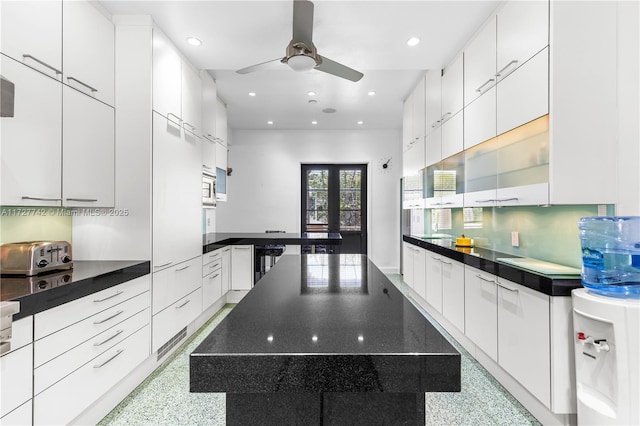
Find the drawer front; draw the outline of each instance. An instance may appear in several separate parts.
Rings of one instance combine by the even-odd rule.
[[[202,269],[202,277],[204,277],[208,275],[213,272],[220,270],[222,267],[222,260],[221,256],[216,257],[218,258],[206,264],[203,264]]]
[[[148,325],[92,361],[38,395],[34,396],[34,425],[68,424],[82,412],[102,396],[105,392],[116,384],[149,356],[150,327]]]
[[[222,297],[222,273],[221,268],[219,268],[208,275],[202,278],[202,309],[203,311],[213,304],[215,302]]]
[[[1,418],[0,419],[0,426],[32,426],[32,400],[30,400],[25,403],[11,412]]]
[[[10,353],[33,342],[33,316],[29,316],[12,322],[12,327],[10,343],[10,349],[2,355]]]
[[[1,375],[0,386],[0,417],[5,415],[30,399],[32,395],[32,377],[33,363],[32,346],[28,345],[6,354],[0,357],[0,371]]]
[[[220,249],[207,253],[202,256],[202,262],[203,266],[212,262],[220,259],[222,252],[223,249]]]
[[[34,351],[34,366],[37,367],[104,332],[144,309],[149,307],[149,292],[145,292],[135,297],[68,327],[35,342]]]
[[[155,273],[153,275],[153,297],[152,306],[154,315],[181,299],[201,286],[201,258],[198,257]]]
[[[34,370],[34,394],[38,394],[58,381],[62,379],[88,362],[115,346],[150,322],[150,309],[147,308],[119,324],[118,324],[67,352],[66,352]]]
[[[146,275],[110,288],[104,290],[45,311],[35,315],[34,322],[34,339],[38,340],[46,336],[116,305],[149,290],[150,286],[150,275]]]
[[[152,352],[155,352],[172,337],[179,331],[198,317],[202,311],[202,290],[199,288],[182,299],[181,299],[153,317],[153,327]]]

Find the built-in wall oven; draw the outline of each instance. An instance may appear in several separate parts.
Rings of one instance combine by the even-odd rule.
[[[216,206],[216,176],[203,171],[202,180],[202,201],[203,207],[208,208],[212,208]]]

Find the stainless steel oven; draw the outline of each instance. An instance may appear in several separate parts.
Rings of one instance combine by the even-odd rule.
[[[204,172],[202,179],[202,201],[203,207],[211,208],[216,206],[216,176]]]

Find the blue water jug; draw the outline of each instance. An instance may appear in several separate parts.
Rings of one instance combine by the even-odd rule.
[[[592,292],[601,295],[624,298],[640,298],[640,216],[628,216],[624,217],[584,217],[579,220],[579,230],[582,252],[582,285]]]

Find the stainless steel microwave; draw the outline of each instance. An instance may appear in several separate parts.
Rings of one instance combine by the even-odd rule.
[[[211,208],[216,206],[216,176],[209,174],[205,172],[202,178],[202,201],[203,207]]]

